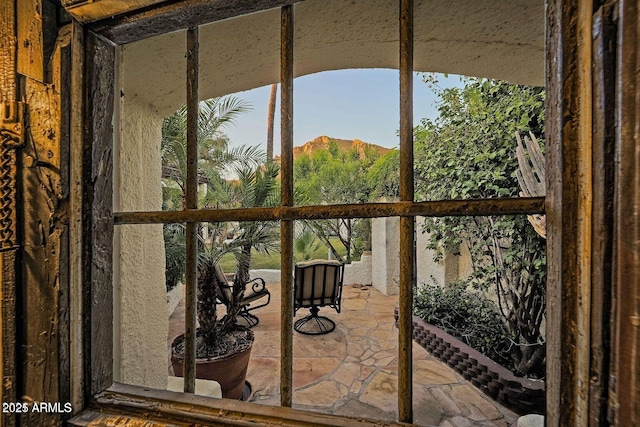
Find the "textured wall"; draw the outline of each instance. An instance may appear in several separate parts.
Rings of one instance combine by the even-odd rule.
[[[417,0],[415,6],[415,45],[414,64],[416,70],[443,72],[505,79],[516,83],[544,85],[544,1],[540,0],[463,0],[452,2],[433,0]],[[398,68],[398,7],[396,0],[308,0],[295,5],[295,75],[299,76],[322,71],[351,68]],[[276,82],[279,75],[280,12],[276,9],[203,26],[200,30],[201,63],[200,88],[203,99],[258,87]],[[125,46],[127,80],[130,84],[125,96],[136,98],[166,116],[184,103],[185,32],[176,32],[134,43]]]
[[[386,295],[394,295],[399,293],[399,260],[398,256],[399,250],[399,218],[395,217],[389,218],[377,218],[372,221],[372,284],[374,288]],[[386,251],[379,250],[379,248],[386,248]]]
[[[114,378],[123,383],[165,389],[167,379],[167,345],[168,323],[165,278],[165,264],[161,225],[129,225],[116,227],[114,251],[115,264],[114,333]],[[162,119],[156,116],[147,107],[124,98],[120,105],[120,134],[114,151],[115,189],[114,207],[116,211],[161,210],[162,196],[160,182],[161,176],[160,143]]]

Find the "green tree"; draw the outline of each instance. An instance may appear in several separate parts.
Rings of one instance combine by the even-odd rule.
[[[519,189],[516,174],[518,166],[513,135],[516,131],[530,131],[539,136],[544,135],[544,89],[521,86],[493,80],[467,79],[463,88],[436,89],[441,101],[438,106],[439,116],[436,120],[424,120],[414,129],[416,196],[420,200],[463,199],[475,198],[518,197]],[[463,244],[467,245],[472,256],[473,274],[470,280],[475,286],[484,289],[495,289],[499,307],[507,323],[514,345],[511,352],[516,372],[522,375],[544,375],[545,341],[541,328],[545,314],[545,240],[537,235],[525,216],[488,216],[484,217],[460,217],[426,218],[424,227],[431,237],[430,247],[441,256],[443,248],[455,251]]]
[[[366,145],[361,149],[354,147],[348,150],[340,150],[336,140],[330,140],[327,149],[316,150],[312,155],[304,154],[297,158],[294,163],[294,177],[296,184],[295,193],[297,205],[361,203],[369,201],[372,189],[367,177],[367,171],[378,158],[380,154],[374,149]],[[341,219],[306,221],[305,223],[327,247],[335,258],[350,263],[355,249],[361,250],[368,245],[361,240],[370,238],[364,233],[358,233],[358,230],[367,230],[356,225],[364,219]],[[347,251],[344,260],[330,239],[334,236],[338,238]]]
[[[399,151],[395,149],[377,159],[367,172],[367,180],[372,188],[370,197],[371,201],[377,201],[381,199],[394,200],[399,199]]]
[[[279,205],[280,199],[278,175],[280,171],[279,165],[273,162],[267,162],[264,166],[252,167],[243,163],[236,167],[235,173],[239,179],[228,182],[228,189],[232,201],[228,208],[271,207]],[[237,269],[234,281],[244,284],[250,280],[249,273],[252,249],[266,254],[279,250],[279,230],[274,221],[240,221],[234,233],[235,239],[241,241],[240,251],[235,253],[237,261]]]

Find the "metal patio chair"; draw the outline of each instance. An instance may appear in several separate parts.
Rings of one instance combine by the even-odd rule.
[[[311,335],[316,335],[329,333],[335,329],[335,322],[324,316],[319,316],[319,307],[333,307],[339,314],[341,307],[341,298],[344,270],[344,266],[341,262],[333,260],[311,260],[311,261],[296,263],[294,273],[294,316],[300,308],[310,308],[310,314],[294,322],[294,330],[300,333]]]
[[[245,283],[245,293],[240,303],[240,310],[237,316],[244,319],[250,329],[259,323],[259,318],[251,312],[259,308],[264,307],[270,303],[271,294],[267,288],[264,279],[260,278],[254,278]],[[224,284],[219,287],[219,299],[226,299],[227,301],[231,298],[232,288],[232,284],[226,276],[219,264],[216,264],[215,269],[216,279]]]

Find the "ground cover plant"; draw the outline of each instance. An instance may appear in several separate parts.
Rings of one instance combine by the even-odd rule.
[[[426,284],[419,286],[413,302],[413,312],[422,319],[455,337],[500,364],[508,368],[512,366],[510,351],[512,346],[508,329],[500,312],[493,302],[487,299],[480,293],[469,292],[467,282],[459,281],[444,287],[434,284]]]

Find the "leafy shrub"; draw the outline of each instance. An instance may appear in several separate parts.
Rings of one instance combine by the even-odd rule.
[[[184,234],[180,232],[179,228],[174,224],[165,224],[163,228],[165,247],[165,254],[166,268],[165,272],[166,280],[166,288],[167,292],[173,289],[184,277],[186,266],[186,251]]]
[[[509,354],[510,342],[507,328],[498,309],[493,302],[483,297],[480,293],[469,291],[466,282],[455,282],[445,288],[437,285],[425,284],[419,287],[413,303],[413,313],[429,323],[454,336],[496,362],[508,368],[513,370],[513,363]]]

